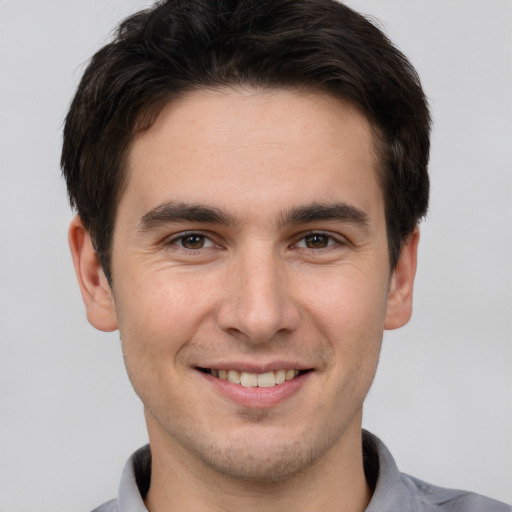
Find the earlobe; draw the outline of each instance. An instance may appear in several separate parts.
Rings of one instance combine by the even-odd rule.
[[[385,324],[385,329],[390,330],[404,326],[410,320],[412,313],[412,304],[414,281],[416,272],[417,260],[417,251],[419,239],[419,230],[417,227],[403,245],[398,262],[391,280],[388,298],[387,310]]]
[[[117,320],[112,292],[105,276],[100,262],[89,235],[78,216],[76,216],[71,223],[68,234],[68,240],[79,285],[86,309],[88,321],[96,328],[103,331],[112,331],[117,329]]]

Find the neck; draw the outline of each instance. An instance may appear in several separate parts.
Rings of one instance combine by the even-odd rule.
[[[220,474],[193,457],[180,446],[173,443],[168,436],[161,436],[157,429],[149,429],[152,452],[152,472],[150,489],[145,500],[146,506],[150,512],[167,512],[171,511],[190,512],[202,511],[209,512],[243,510],[249,512],[264,512],[282,509],[297,512],[309,512],[316,509],[325,512],[364,512],[371,498],[371,492],[364,476],[360,425],[345,432],[341,439],[322,457],[300,473],[279,482],[258,482],[236,479]]]

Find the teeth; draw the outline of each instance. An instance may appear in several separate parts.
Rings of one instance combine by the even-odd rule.
[[[294,369],[284,370],[285,369],[259,374],[235,370],[211,370],[212,376],[237,384],[240,384],[245,387],[272,387],[293,379],[299,374],[299,370]]]
[[[285,382],[286,371],[284,370],[279,370],[275,372],[275,384],[281,384],[284,382]]]
[[[275,377],[274,372],[266,372],[268,373],[259,374],[257,377],[257,383],[258,387],[271,387],[275,386]]]
[[[240,382],[241,384],[241,376],[239,371],[235,370],[229,370],[227,373],[227,380],[233,383],[239,384]]]
[[[245,387],[257,387],[258,383],[258,378],[257,374],[245,372],[243,370],[240,375],[240,384]]]
[[[289,380],[293,379],[296,375],[295,370],[286,370],[285,376],[285,380]]]

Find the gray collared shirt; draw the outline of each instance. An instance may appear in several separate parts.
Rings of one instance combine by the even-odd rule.
[[[365,512],[511,512],[511,507],[505,504],[483,496],[465,491],[448,489],[434,486],[402,473],[400,473],[391,454],[380,440],[369,432],[363,431],[363,448],[365,472],[369,485],[374,488],[373,496]],[[118,498],[110,501],[97,508],[92,512],[148,512],[142,500],[149,488],[151,469],[151,457],[149,444],[135,452],[125,465],[120,482]]]

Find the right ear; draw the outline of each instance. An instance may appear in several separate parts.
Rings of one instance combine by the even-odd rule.
[[[84,303],[86,307],[87,318],[90,324],[101,331],[112,331],[118,328],[115,306],[112,291],[103,271],[98,255],[93,245],[89,234],[82,224],[80,217],[76,216],[71,222],[68,234],[68,240],[79,285]]]

